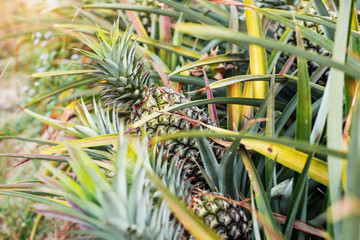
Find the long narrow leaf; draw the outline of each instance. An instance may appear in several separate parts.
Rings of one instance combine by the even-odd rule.
[[[262,184],[261,183],[260,177],[255,166],[247,152],[245,148],[241,146],[240,153],[242,158],[250,179],[252,183],[252,187],[254,192],[255,197],[255,201],[260,213],[264,216],[262,222],[266,222],[267,224],[264,230],[266,235],[268,239],[283,239],[282,235],[279,231],[272,213],[270,205],[268,201],[266,193]]]
[[[248,61],[240,54],[223,54],[225,55],[220,55],[212,57],[205,58],[194,62],[189,63],[182,67],[177,69],[168,76],[172,76],[181,72],[194,68],[206,65],[217,64],[227,62],[235,62]]]
[[[233,142],[231,146],[225,153],[220,163],[219,174],[219,184],[220,192],[226,196],[230,195],[232,199],[238,200],[238,196],[237,192],[235,179],[236,179],[234,175],[234,168],[236,159],[237,149],[239,145],[240,141],[240,137]]]
[[[345,73],[341,69],[331,68],[328,81],[329,95],[331,96],[329,104],[330,106],[328,115],[327,130],[328,139],[327,140],[327,146],[336,149],[342,149],[343,114],[343,94]],[[335,43],[333,55],[333,59],[341,63],[345,63],[347,54],[347,47],[349,36],[350,23],[351,19],[352,1],[342,1],[340,9],[339,18],[336,30],[335,39]],[[331,203],[335,203],[340,199],[342,184],[342,161],[332,156],[328,156],[329,165],[330,195]],[[341,225],[339,223],[333,225],[334,229],[334,237],[337,239],[341,238]],[[333,210],[329,216],[333,215],[334,218],[337,213]]]
[[[352,66],[332,60],[329,58],[321,56],[320,55],[299,49],[296,47],[279,43],[273,40],[265,38],[260,38],[249,36],[246,34],[239,32],[235,32],[225,28],[221,28],[213,26],[204,26],[199,24],[187,23],[182,23],[175,26],[180,29],[180,31],[190,34],[204,37],[214,39],[218,39],[243,44],[255,44],[271,49],[276,49],[309,59],[310,60],[320,63],[323,65],[330,66],[343,71],[348,74],[355,77],[360,75],[360,68]]]
[[[107,134],[109,135],[104,135],[75,140],[69,141],[68,144],[75,145],[79,147],[85,148],[92,147],[108,145],[116,145],[117,139],[118,141],[118,134]],[[43,154],[51,154],[63,152],[67,150],[67,145],[63,143],[56,146],[39,151]]]
[[[250,68],[251,74],[257,75],[258,74],[267,74],[267,57],[266,52],[264,47],[260,45],[256,45],[251,43],[249,46],[250,64]],[[255,11],[249,8],[245,8],[246,20],[248,35],[254,37],[258,38],[262,38],[262,28],[260,20],[260,14]],[[265,98],[268,90],[268,85],[266,82],[262,82],[254,82],[254,88],[253,86],[254,94],[254,98]],[[256,0],[245,0],[244,4],[256,6]]]
[[[213,151],[205,137],[199,138],[201,137],[195,139],[197,139],[197,144],[198,144],[201,157],[203,160],[204,167],[208,176],[210,177],[212,181],[219,190],[219,181],[218,177],[219,169],[219,165],[213,152]]]
[[[348,160],[348,166],[347,185],[346,192],[345,196],[350,198],[353,197],[360,201],[360,190],[359,186],[360,178],[360,105],[358,100],[355,107],[355,111],[353,116],[352,123],[350,146]],[[348,240],[360,238],[359,225],[360,227],[360,215],[353,211],[353,214],[347,218],[344,222],[344,239]]]
[[[195,59],[197,59],[201,58],[201,54],[195,51],[183,47],[177,46],[157,40],[150,38],[134,35],[133,33],[132,38],[134,41],[135,39],[139,42],[163,49],[185,56]],[[74,32],[69,33],[66,29],[75,29],[78,31],[82,31],[94,33],[97,32],[98,29],[95,27],[82,24],[57,24],[53,27],[60,29],[59,30],[63,29],[65,34],[69,34],[72,36],[79,38],[79,34],[73,33]],[[103,30],[105,34],[109,31]]]
[[[314,155],[314,153],[313,153],[309,155],[303,170],[298,179],[297,178],[297,183],[294,189],[291,202],[289,207],[284,228],[284,235],[287,239],[291,239],[292,232],[294,227],[295,219],[297,212],[302,209],[299,209],[300,202],[302,206],[304,204],[300,201],[305,197],[303,196],[307,197],[306,188],[307,181],[307,177],[311,162]]]
[[[159,0],[159,2],[161,2],[173,8],[178,11],[184,12],[185,14],[190,16],[193,17],[199,21],[203,23],[208,24],[219,26],[221,26],[221,24],[212,19],[197,12],[188,8],[187,8],[176,2],[167,0]]]
[[[34,78],[47,77],[57,76],[72,75],[76,75],[92,73],[97,73],[100,71],[96,70],[65,70],[61,71],[45,72],[38,73],[35,73],[30,76]]]

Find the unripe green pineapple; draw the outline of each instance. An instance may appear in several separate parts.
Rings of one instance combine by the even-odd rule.
[[[216,231],[219,235],[225,239],[239,240],[243,239],[247,239],[248,225],[248,221],[244,213],[238,205],[228,200],[220,199],[215,196],[222,196],[221,194],[215,193],[208,194],[207,192],[200,192],[200,193],[192,195],[192,198],[190,202],[189,206],[192,212],[196,215],[202,218],[205,224],[206,224]],[[195,239],[186,232],[182,235],[182,239]]]
[[[313,42],[306,38],[302,39],[305,50],[317,53],[318,54],[325,56],[329,56],[330,52]],[[279,40],[282,36],[286,29],[284,25],[277,23],[275,27],[275,31],[274,36],[275,40]],[[323,34],[323,31],[321,27],[316,24],[312,23],[304,22],[304,25],[308,28],[318,33]],[[317,69],[320,65],[317,63],[313,61],[307,61],[309,76],[311,76]],[[327,79],[329,74],[329,69],[327,69],[320,77],[318,81],[319,84],[324,85],[325,85]],[[296,34],[297,33],[293,32],[290,37],[288,41],[289,44],[296,45]],[[291,54],[285,53],[281,53],[280,58],[281,61],[285,63],[289,58]],[[295,60],[291,67],[292,71],[296,70],[297,66],[297,65]]]
[[[181,113],[176,113],[179,117],[167,114],[163,114],[158,117],[146,122],[145,130],[148,136],[162,136],[181,131],[189,131],[195,128],[197,124],[181,117],[184,116],[190,119],[210,125],[214,126],[215,125],[208,117],[206,113],[197,107],[191,107],[181,110]],[[198,161],[202,167],[202,165],[198,148],[195,139],[191,138],[183,138],[179,139],[175,139],[164,142],[164,149],[169,158],[176,156],[180,158],[178,159],[185,161],[184,172],[186,178],[192,179],[192,185],[201,186],[206,183],[198,166],[192,159]],[[166,108],[176,104],[180,104],[190,102],[183,94],[165,87],[152,87],[147,89],[146,99],[144,99],[142,103],[134,106],[130,116],[131,122],[135,122],[146,116],[150,115],[154,112],[159,112]],[[217,159],[221,159],[223,152],[222,148],[211,140],[210,144]],[[140,128],[136,130],[138,134],[142,134],[142,129]]]
[[[136,59],[135,54],[137,42],[130,44],[130,30],[127,30],[121,38],[116,23],[108,38],[100,31],[98,35],[98,42],[83,40],[96,54],[86,51],[81,51],[99,64],[93,67],[101,72],[96,74],[102,79],[98,84],[101,88],[102,98],[108,103],[130,110],[129,125],[155,112],[161,112],[165,109],[174,105],[190,102],[183,94],[169,88],[149,85],[149,72],[145,71],[144,62]],[[244,239],[248,228],[247,220],[240,207],[230,201],[217,199],[197,194],[193,194],[189,206],[196,215],[203,218],[206,223],[222,236],[228,239]],[[180,131],[189,131],[199,126],[199,122],[209,125],[215,125],[202,110],[197,107],[191,107],[172,114],[163,114],[146,122],[145,126],[136,129],[136,133],[140,135],[144,129],[149,137],[160,136]],[[206,188],[206,183],[198,165],[203,166],[196,140],[191,138],[183,138],[181,139],[168,140],[163,143],[162,149],[168,156],[164,158],[170,161],[177,159],[184,169],[181,174],[186,182],[190,181],[195,187]],[[221,159],[224,152],[215,142],[209,141],[217,160]],[[188,235],[183,234],[182,239]]]
[[[161,111],[176,104],[180,104],[189,102],[184,95],[174,90],[164,87],[158,87],[149,84],[149,72],[144,69],[145,62],[140,60],[135,57],[135,53],[137,46],[136,42],[131,43],[130,29],[128,29],[121,38],[118,29],[118,24],[115,24],[108,38],[100,30],[98,33],[98,42],[85,39],[81,40],[92,49],[96,54],[84,50],[80,50],[98,63],[94,68],[98,69],[101,73],[96,74],[101,80],[98,84],[101,88],[101,95],[106,103],[122,107],[130,111],[129,125],[152,113]],[[197,107],[190,107],[174,113],[172,115],[164,114],[146,122],[146,133],[149,137],[160,136],[181,131],[189,131],[197,127],[201,127],[197,122],[201,122],[208,125],[215,125],[202,110]],[[185,177],[189,179],[193,179],[192,184],[199,186],[206,183],[196,163],[197,161],[201,167],[202,165],[199,152],[195,139],[187,138],[177,139],[165,141],[163,148],[170,158],[178,155],[180,161],[185,161]],[[221,149],[213,147],[214,153],[220,160],[223,153]],[[141,135],[143,127],[135,129],[137,134]],[[211,146],[216,145],[212,141]]]

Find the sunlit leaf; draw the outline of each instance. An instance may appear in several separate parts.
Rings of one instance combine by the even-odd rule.
[[[218,39],[243,44],[256,44],[271,49],[276,49],[285,52],[300,56],[319,63],[323,65],[330,66],[340,70],[350,75],[355,77],[360,75],[360,70],[358,67],[347,65],[349,64],[340,63],[327,57],[324,57],[317,54],[299,49],[296,47],[279,43],[276,41],[266,38],[260,38],[249,36],[246,34],[239,32],[235,32],[231,30],[225,28],[221,28],[213,26],[206,26],[198,24],[188,23],[181,23],[176,26],[181,31],[185,33],[208,38],[214,39]]]

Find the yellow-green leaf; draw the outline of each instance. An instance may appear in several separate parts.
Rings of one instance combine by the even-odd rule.
[[[75,145],[82,148],[95,147],[97,146],[112,145],[116,146],[117,144],[118,138],[118,134],[107,134],[109,135],[104,135],[93,137],[86,138],[82,139],[74,140],[68,142],[69,145]],[[64,143],[56,146],[45,149],[39,152],[42,154],[52,154],[67,151],[67,147]]]

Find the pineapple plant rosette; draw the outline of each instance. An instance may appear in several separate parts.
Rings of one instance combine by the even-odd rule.
[[[144,125],[134,130],[140,136],[145,128],[145,133],[148,137],[161,136],[180,131],[189,131],[205,125],[215,126],[203,110],[197,107],[192,107],[181,110],[176,113],[164,113],[163,111],[172,106],[189,102],[189,100],[181,93],[167,87],[160,87],[150,83],[149,76],[150,72],[144,69],[145,61],[136,58],[137,42],[131,43],[131,28],[126,30],[121,38],[116,22],[108,38],[100,29],[97,34],[98,38],[98,42],[91,40],[84,36],[81,40],[94,51],[94,53],[83,50],[78,50],[93,59],[98,65],[91,66],[100,71],[95,74],[99,79],[99,83],[97,84],[100,88],[101,98],[106,104],[110,104],[130,111],[129,122],[130,126],[138,121],[147,117],[154,113],[162,113],[161,115],[147,121]],[[164,143],[164,150],[170,159],[178,154],[180,159],[185,162],[185,168],[186,176],[194,181],[193,184],[200,186],[206,184],[199,168],[203,165],[195,139],[187,138],[175,140],[169,140]],[[215,142],[211,141],[211,145],[218,160],[220,160],[223,153],[222,148],[218,146]]]
[[[162,113],[161,115],[145,122],[145,126],[135,129],[135,133],[141,136],[144,132],[148,137],[163,136],[181,131],[190,131],[204,125],[214,126],[216,124],[211,121],[203,110],[197,107],[192,107],[184,109],[175,114],[171,114],[162,112],[172,106],[190,102],[183,94],[167,87],[160,87],[150,84],[149,71],[144,70],[145,62],[136,58],[137,42],[131,42],[131,26],[120,36],[117,22],[113,27],[108,37],[100,30],[97,32],[98,42],[91,40],[84,36],[81,40],[94,51],[94,53],[83,50],[78,50],[92,59],[98,64],[92,66],[100,72],[95,74],[100,80],[97,84],[100,88],[101,99],[107,104],[130,111],[128,122],[130,126],[140,120],[149,116],[154,113]],[[227,239],[244,239],[248,230],[246,217],[240,207],[230,201],[213,198],[205,197],[201,193],[194,192],[191,197],[191,201],[187,203],[192,211],[223,237]],[[190,181],[193,186],[205,189],[209,188],[203,176],[204,172],[204,167],[196,139],[189,138],[167,140],[158,146],[162,148],[164,160],[170,162],[175,161],[182,166],[183,181]],[[225,151],[217,144],[211,140],[208,146],[212,149],[212,155],[220,162]],[[218,216],[211,220],[211,216]],[[185,234],[181,237],[190,235]],[[208,206],[212,206],[210,210]]]
[[[156,156],[155,151],[150,155],[146,146],[146,139],[142,144],[139,140],[129,139],[121,129],[117,153],[113,155],[111,159],[115,166],[110,177],[103,169],[99,167],[89,155],[79,148],[68,145],[68,150],[70,154],[70,158],[68,162],[71,167],[76,180],[60,170],[49,165],[47,167],[54,177],[41,177],[46,186],[39,187],[45,192],[52,194],[61,200],[61,204],[35,204],[35,210],[42,214],[65,219],[79,224],[79,230],[70,235],[76,239],[96,237],[100,239],[157,239],[161,240],[176,239],[181,235],[182,229],[172,216],[171,211],[163,200],[159,198],[159,194],[146,173],[147,169],[162,178],[163,182],[177,196],[185,198],[190,185],[181,178],[181,166],[176,166],[175,161],[162,163],[162,159]]]

